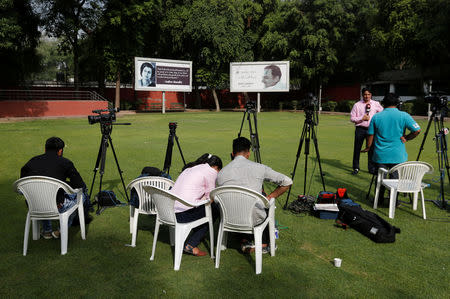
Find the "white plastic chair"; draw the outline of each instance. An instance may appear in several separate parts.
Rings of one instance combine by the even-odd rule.
[[[214,240],[213,221],[210,200],[208,199],[201,201],[194,205],[189,203],[165,190],[151,186],[143,186],[144,190],[150,193],[157,212],[153,241],[152,252],[150,260],[154,260],[154,258],[159,230],[160,225],[168,225],[171,229],[171,246],[175,245],[174,269],[175,271],[179,270],[185,241],[192,229],[205,223],[209,222],[210,246],[211,258],[214,258]],[[188,223],[177,223],[174,207],[175,201],[178,201],[187,206],[194,207],[205,205],[205,217]],[[173,236],[173,229],[175,232],[175,236]]]
[[[226,248],[226,236],[227,232],[236,232],[250,234],[254,234],[255,244],[255,258],[256,274],[260,274],[262,270],[262,234],[267,225],[269,225],[270,245],[270,250],[271,256],[275,256],[275,198],[269,200],[261,194],[247,188],[231,185],[219,187],[211,191],[210,198],[219,205],[221,213],[221,218],[217,240],[216,259],[215,267],[219,268],[221,250]],[[269,209],[267,218],[260,224],[254,226],[252,217],[255,205],[259,201],[263,202],[267,209]]]
[[[83,240],[85,240],[85,227],[83,201],[83,194],[82,189],[74,189],[64,182],[53,178],[42,176],[31,176],[17,180],[14,184],[14,189],[25,197],[28,205],[28,211],[25,226],[23,254],[25,256],[27,252],[30,224],[33,223],[33,240],[38,240],[40,237],[40,220],[59,220],[60,224],[61,254],[63,255],[67,253],[68,235],[68,220],[70,215],[78,208],[78,211],[81,235]],[[77,194],[77,204],[72,207],[63,213],[59,213],[56,202],[57,193],[59,189],[63,189],[67,194]]]
[[[424,200],[423,189],[429,185],[422,182],[423,176],[427,173],[433,173],[433,168],[429,163],[418,161],[411,161],[399,164],[389,170],[382,168],[379,169],[378,173],[376,190],[373,208],[377,209],[379,193],[381,184],[390,189],[389,218],[394,218],[397,193],[413,193],[413,210],[417,210],[418,194],[420,191],[422,199],[423,218],[426,219],[425,202]],[[398,172],[398,179],[387,179],[388,175],[396,171]]]
[[[143,214],[152,215],[156,214],[156,210],[150,194],[143,189],[144,186],[153,186],[161,189],[168,190],[175,184],[172,180],[163,177],[155,176],[148,176],[135,179],[128,184],[127,189],[132,190],[133,188],[136,190],[139,200],[139,208],[134,208],[136,207],[130,204],[130,232],[132,235],[132,239],[131,246],[134,247],[136,246],[137,231],[138,221],[139,214]]]

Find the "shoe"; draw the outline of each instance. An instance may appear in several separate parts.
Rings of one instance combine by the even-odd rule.
[[[262,248],[262,254],[265,254],[270,253],[270,245],[266,245],[268,246]],[[277,250],[277,246],[275,244],[275,250]]]
[[[359,172],[359,168],[358,170],[357,168],[353,170],[352,175],[357,175]]]
[[[244,253],[249,253],[254,252],[254,250],[255,246],[253,241],[242,240],[244,241],[241,244],[241,251]]]
[[[47,239],[51,239],[53,238],[52,233],[53,232],[42,232],[41,235],[43,238],[49,240]]]
[[[186,245],[183,251],[186,253],[196,256],[206,256],[207,254],[207,252],[203,251],[196,247],[192,247],[191,245],[187,244]],[[196,251],[194,254],[194,250]]]
[[[55,231],[51,232],[52,237],[56,239],[59,239],[60,237],[60,233],[58,229],[57,231]]]

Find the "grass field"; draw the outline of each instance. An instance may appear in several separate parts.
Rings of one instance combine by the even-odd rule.
[[[394,244],[377,244],[355,231],[336,228],[333,220],[321,220],[312,216],[296,215],[282,209],[287,195],[277,198],[276,217],[281,227],[276,256],[263,255],[262,275],[255,275],[254,256],[240,254],[236,241],[222,254],[220,268],[215,270],[213,260],[184,255],[178,272],[173,271],[173,253],[168,241],[168,230],[162,227],[154,261],[149,261],[154,225],[154,217],[140,217],[136,248],[124,246],[131,242],[128,219],[129,207],[107,209],[87,226],[87,240],[81,240],[78,227],[70,228],[68,254],[61,257],[59,240],[46,240],[30,241],[27,256],[22,256],[23,236],[26,208],[23,198],[12,191],[12,184],[19,176],[21,166],[30,158],[43,152],[45,140],[51,136],[60,136],[66,143],[64,155],[73,161],[89,188],[91,183],[101,135],[99,125],[89,125],[86,118],[76,118],[0,123],[0,136],[2,147],[0,154],[0,192],[2,207],[0,214],[1,234],[0,297],[237,297],[321,297],[354,298],[404,297],[415,298],[448,298],[450,293],[449,282],[450,239],[449,234],[449,212],[437,208],[431,201],[426,203],[428,220],[423,220],[420,203],[417,211],[413,211],[410,204],[404,204],[396,210],[395,218],[388,221],[402,230]],[[163,167],[170,121],[178,122],[177,134],[186,160],[191,161],[206,152],[220,156],[226,165],[229,161],[232,139],[237,136],[242,118],[242,112],[143,114],[121,116],[117,122],[131,122],[132,126],[115,126],[111,134],[126,184],[137,176],[144,166]],[[371,177],[367,172],[367,157],[363,155],[361,161],[362,171],[356,176],[351,175],[354,128],[347,115],[321,115],[318,130],[318,143],[327,191],[335,191],[339,187],[346,187],[351,198],[370,211],[372,204],[365,199]],[[258,114],[258,124],[262,162],[288,175],[292,172],[304,119],[303,113],[279,112],[266,112]],[[112,155],[109,149],[103,188],[112,190],[123,200],[124,194]],[[315,153],[312,149],[308,164],[307,193],[315,195],[322,190]],[[305,156],[301,153],[290,200],[303,193],[303,179]],[[420,159],[438,168],[432,129]],[[434,174],[424,178],[432,187],[425,189],[425,196],[430,199],[438,198],[439,174],[436,168]],[[180,154],[175,145],[170,173],[175,180],[182,166]],[[415,161],[423,136],[407,143],[409,159]],[[342,267],[337,269],[331,264],[335,257],[343,258]],[[376,211],[387,220],[388,208],[386,204]],[[248,126],[245,122],[242,136],[248,136]],[[424,132],[426,119],[418,121]],[[446,198],[450,197],[446,178]],[[267,185],[265,189],[271,190],[275,186]],[[208,249],[207,244],[201,244],[202,249]]]

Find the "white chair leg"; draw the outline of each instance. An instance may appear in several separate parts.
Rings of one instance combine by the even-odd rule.
[[[23,255],[26,256],[27,252],[28,243],[29,235],[30,226],[31,222],[30,218],[31,218],[29,213],[27,213],[26,221],[25,223],[24,240],[23,251]]]
[[[379,182],[377,182],[376,190],[375,193],[374,202],[373,209],[377,209],[378,202],[379,196],[380,187],[381,183]]]
[[[395,189],[393,188],[391,189],[390,190],[390,195],[389,212],[389,218],[394,218],[396,205],[396,199],[397,193]]]
[[[40,238],[41,222],[43,221],[37,220],[33,220],[31,221],[32,227],[32,236],[33,240],[39,240]]]
[[[214,232],[212,214],[211,207],[212,206],[209,205],[205,206],[205,211],[207,211],[206,213],[209,218],[209,226],[210,244],[210,252],[212,260],[214,257]]]
[[[65,216],[60,217],[60,229],[61,249],[61,254],[64,255],[67,253],[68,241],[68,214],[63,215]]]
[[[256,230],[254,231],[255,245],[255,262],[256,274],[260,274],[262,271],[262,230]]]
[[[220,261],[220,257],[222,248],[220,244],[222,244],[224,232],[222,220],[219,227],[219,229],[217,239],[216,253],[215,268],[219,268]]]
[[[78,208],[78,214],[80,226],[81,236],[84,241],[86,239],[85,222],[85,218],[84,211],[83,202],[82,200]]]
[[[273,218],[272,217],[269,221],[268,225],[269,225],[270,251],[271,256],[275,256],[276,243],[275,236],[275,222]]]
[[[155,224],[155,229],[154,233],[152,249],[152,253],[150,258],[153,262],[155,253],[157,241],[159,230],[160,224],[158,220],[159,220],[157,217]]]
[[[135,211],[135,206],[131,205],[130,206],[130,218],[129,222],[130,228],[130,234],[134,233],[133,232],[134,215]]]
[[[423,191],[423,189],[420,190],[421,194],[422,202],[423,215],[423,219],[427,220],[426,219],[426,214],[425,205],[425,201]]]
[[[221,250],[225,250],[227,249],[228,233],[229,232],[223,231],[222,242],[221,246]]]
[[[174,270],[177,271],[181,268],[180,267],[182,256],[184,244],[184,240],[188,236],[184,237],[185,233],[184,229],[176,226],[175,229],[175,249],[174,266]]]
[[[414,192],[413,195],[413,210],[417,210],[418,202],[418,192]]]
[[[132,238],[131,247],[135,247],[136,245],[137,233],[138,221],[139,213],[139,209],[134,209],[134,215],[132,218]]]

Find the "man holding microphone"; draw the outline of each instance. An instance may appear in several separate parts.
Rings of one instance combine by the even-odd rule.
[[[380,112],[384,109],[379,102],[372,99],[372,94],[368,88],[363,88],[361,92],[363,98],[359,101],[355,103],[352,109],[351,114],[351,122],[355,123],[355,137],[354,141],[353,162],[352,168],[353,168],[352,174],[355,175],[359,173],[360,168],[359,163],[360,157],[360,153],[363,143],[367,136],[367,132],[370,122],[370,121],[374,114]],[[369,153],[368,162],[368,169],[369,173],[375,173],[376,169],[376,165],[371,161],[372,155],[372,149]]]

